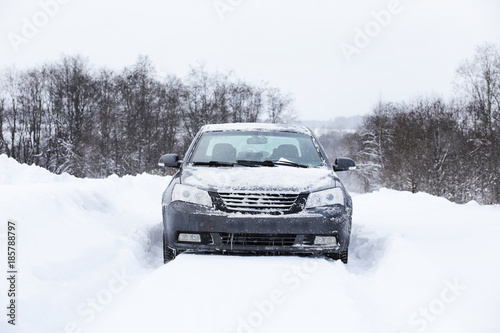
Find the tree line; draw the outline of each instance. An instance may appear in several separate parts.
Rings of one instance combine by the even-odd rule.
[[[455,202],[463,203],[473,200],[486,204],[500,203],[500,46],[493,44],[486,44],[477,48],[474,57],[463,62],[456,71],[455,88],[458,96],[447,103],[438,97],[422,97],[406,102],[397,103],[380,101],[371,114],[365,117],[362,125],[355,133],[341,134],[331,133],[320,138],[320,141],[329,142],[336,155],[343,154],[354,157],[359,167],[351,180],[362,191],[371,191],[381,187],[416,192],[420,191],[444,197]]]
[[[120,71],[115,71],[105,68],[96,69],[80,56],[63,56],[59,61],[24,70],[5,68],[0,73],[0,154],[4,153],[22,163],[35,164],[57,173],[67,172],[79,177],[104,177],[112,174],[123,175],[154,171],[160,155],[167,152],[184,152],[201,125],[209,123],[246,122],[286,122],[293,118],[292,98],[278,89],[264,84],[253,84],[237,78],[231,73],[209,73],[201,66],[192,68],[186,77],[181,79],[173,75],[160,77],[147,57],[140,56],[135,64]]]
[[[166,152],[184,152],[199,128],[208,123],[249,122],[288,122],[295,118],[291,96],[265,84],[253,84],[237,78],[231,73],[209,73],[201,66],[194,68],[182,79],[172,75],[159,77],[147,57],[139,57],[136,63],[118,72],[106,68],[96,69],[80,56],[63,56],[60,61],[24,70],[5,68],[0,75],[0,151],[23,163],[36,164],[56,173],[68,172],[79,177],[103,177],[113,174],[122,175],[156,171],[157,157]],[[487,204],[500,203],[500,46],[493,44],[486,44],[477,48],[475,55],[462,63],[456,71],[455,88],[457,93],[454,99],[446,101],[439,97],[423,97],[401,102],[380,101],[356,131],[327,133],[319,138],[330,156],[350,156],[357,162],[358,171],[345,176],[350,185],[358,191],[367,192],[383,187],[414,192],[422,191],[461,203],[473,200]]]

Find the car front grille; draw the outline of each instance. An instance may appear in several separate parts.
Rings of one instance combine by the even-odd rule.
[[[297,200],[299,194],[293,193],[256,192],[250,191],[246,191],[244,192],[218,192],[219,195],[226,209],[230,211],[246,213],[286,213],[290,211]]]
[[[296,235],[290,234],[247,234],[237,233],[233,234],[229,233],[220,233],[221,243],[224,245],[233,245],[268,246],[293,246],[295,243]]]

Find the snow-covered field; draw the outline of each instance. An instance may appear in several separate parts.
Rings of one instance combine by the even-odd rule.
[[[183,254],[166,266],[161,263],[161,194],[170,178],[147,175],[99,180],[77,179],[68,175],[56,176],[38,167],[21,165],[3,155],[0,159],[0,261],[3,276],[7,276],[7,225],[9,220],[16,220],[17,246],[16,326],[7,324],[7,291],[9,287],[5,277],[0,280],[1,332],[45,333],[152,332],[399,332],[500,332],[500,206],[458,205],[429,195],[383,190],[370,194],[354,196],[354,215],[349,264],[312,258],[215,256]]]

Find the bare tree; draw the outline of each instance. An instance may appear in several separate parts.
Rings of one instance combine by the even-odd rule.
[[[500,46],[492,44],[486,44],[477,48],[475,56],[471,59],[464,61],[457,71],[457,82],[456,87],[466,102],[463,114],[463,118],[469,128],[469,138],[476,148],[473,152],[474,160],[478,161],[477,170],[481,170],[478,179],[481,183],[482,195],[485,201],[491,203],[500,201],[500,105]]]
[[[293,100],[290,94],[283,95],[279,88],[268,88],[266,91],[266,97],[267,117],[266,122],[275,123],[286,123],[290,122],[294,120],[294,110],[291,108]]]

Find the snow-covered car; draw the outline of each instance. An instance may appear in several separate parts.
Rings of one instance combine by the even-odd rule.
[[[338,158],[332,166],[322,147],[310,129],[300,126],[248,123],[209,125],[203,126],[195,137],[182,161],[177,154],[166,154],[160,158],[159,165],[179,169],[164,192],[162,200],[164,262],[168,262],[184,251],[214,253],[285,254],[322,256],[347,262],[352,213],[352,200],[335,172],[355,169],[355,163],[349,158]]]

